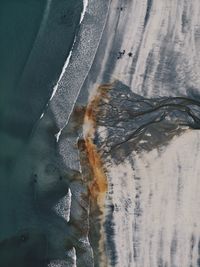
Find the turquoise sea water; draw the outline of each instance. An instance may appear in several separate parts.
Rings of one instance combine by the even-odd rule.
[[[34,140],[31,139],[34,134],[33,130],[44,109],[61,72],[62,68],[72,46],[78,28],[82,6],[82,0],[0,0],[0,7],[0,267],[35,267],[46,266],[50,254],[53,259],[63,258],[64,249],[58,240],[62,234],[62,229],[65,229],[65,223],[48,208],[54,200],[57,191],[51,194],[44,187],[49,185],[47,181],[41,184],[43,189],[47,193],[43,194],[40,200],[35,201],[36,197],[37,178],[42,180],[39,176],[42,171],[34,172],[32,167],[37,165],[37,170],[44,166],[40,164],[49,152],[53,154],[52,147],[51,133],[40,134],[39,130]],[[60,175],[55,166],[45,161],[45,170],[48,177]],[[61,183],[54,186],[62,196],[66,193],[63,189],[65,185]],[[55,245],[48,245],[47,232],[55,239]],[[30,153],[32,146],[40,149]]]

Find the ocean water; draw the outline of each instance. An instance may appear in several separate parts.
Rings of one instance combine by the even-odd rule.
[[[75,36],[79,28],[79,23],[83,5],[82,0],[1,0],[0,5],[0,129],[0,267],[45,267],[51,259],[64,259],[66,246],[70,245],[63,234],[66,230],[66,237],[70,232],[65,221],[55,214],[52,210],[52,205],[68,192],[67,182],[63,181],[59,159],[56,153],[55,140],[54,136],[56,128],[48,115],[43,118],[42,123],[38,122],[41,115],[45,111],[47,103],[50,97],[74,42]]]

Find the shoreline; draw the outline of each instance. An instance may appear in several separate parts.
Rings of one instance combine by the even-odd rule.
[[[105,83],[118,80],[129,87],[133,92],[150,98],[188,95],[194,92],[198,95],[198,91],[200,79],[198,73],[199,67],[195,59],[191,58],[188,52],[188,43],[184,44],[183,39],[188,41],[191,37],[189,31],[181,31],[181,12],[185,11],[185,7],[179,6],[177,0],[167,7],[167,3],[155,1],[152,5],[148,5],[147,1],[124,1],[124,7],[121,6],[121,1],[112,1],[105,26],[91,66],[81,87],[80,93],[76,102],[75,106],[84,106],[98,87]],[[137,155],[133,152],[124,164],[110,166],[108,170],[109,175],[108,188],[115,193],[108,193],[108,198],[105,209],[108,209],[107,227],[105,231],[112,230],[113,241],[116,246],[116,257],[112,262],[111,255],[109,264],[113,266],[126,266],[131,263],[140,266],[154,266],[163,256],[163,261],[169,262],[174,260],[167,257],[168,250],[167,243],[169,239],[172,245],[175,240],[180,242],[179,248],[183,253],[188,251],[174,233],[172,225],[164,225],[165,230],[159,228],[158,224],[151,223],[151,216],[156,216],[157,209],[163,214],[162,206],[156,203],[162,203],[162,194],[156,199],[156,191],[153,187],[154,210],[149,206],[147,193],[151,186],[158,187],[165,197],[168,209],[168,214],[170,218],[170,205],[177,205],[174,195],[171,201],[167,199],[167,196],[159,183],[159,176],[165,181],[169,192],[172,188],[171,178],[173,174],[177,184],[179,177],[177,173],[182,173],[177,166],[184,167],[185,162],[181,152],[185,148],[179,147],[180,143],[189,140],[189,136],[185,135],[180,138],[181,142],[172,142],[168,147],[172,146],[176,156],[180,159],[181,163],[176,159],[173,164],[170,159],[167,162],[166,158],[169,152],[165,153],[165,146],[161,150],[157,148],[148,154]],[[177,11],[179,15],[177,25],[174,29],[169,17]],[[150,245],[146,245],[145,238],[150,242],[154,241],[154,252],[151,259],[148,251]],[[156,237],[152,239],[145,225],[146,219]],[[112,244],[108,244],[110,237],[108,234],[106,244],[107,254],[112,253]],[[197,17],[193,17],[193,23],[189,25],[193,31],[198,23]],[[161,240],[164,247],[164,253],[157,254]],[[199,134],[192,134],[196,139],[191,143],[195,146],[199,145],[197,138]],[[182,210],[181,216],[187,216],[187,204],[183,200],[186,210]],[[177,221],[176,230],[178,234],[181,222]],[[194,84],[195,88],[188,92],[190,84]],[[159,159],[161,168],[153,161]],[[166,166],[175,171],[169,174]],[[108,221],[112,215],[113,225]],[[146,258],[141,257],[145,249]],[[187,175],[193,177],[193,174],[188,171]],[[195,175],[193,182],[196,183],[197,175]],[[106,266],[106,263],[99,263],[100,266]],[[183,77],[190,77],[189,82]],[[112,211],[108,210],[112,204]],[[148,211],[152,213],[148,218]],[[178,220],[174,214],[173,219]],[[188,13],[191,7],[188,5]],[[189,75],[187,67],[191,71]],[[194,62],[195,68],[191,67]],[[187,232],[188,236],[193,233]],[[193,155],[191,144],[191,155]],[[146,159],[148,164],[144,165]],[[149,178],[151,183],[147,184]],[[185,267],[184,262],[180,261]],[[179,42],[175,41],[176,37]],[[195,54],[195,47],[193,53]]]

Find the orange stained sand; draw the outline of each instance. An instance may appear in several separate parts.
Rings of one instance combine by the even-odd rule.
[[[107,178],[103,169],[102,162],[100,157],[97,151],[96,152],[96,147],[92,142],[90,138],[86,138],[85,143],[88,155],[88,157],[89,163],[93,173],[93,181],[90,183],[89,187],[89,191],[92,198],[97,200],[97,202],[99,205],[103,204],[102,201],[103,200],[102,198],[104,194],[107,190],[108,189]]]
[[[94,143],[94,139],[98,124],[97,117],[100,115],[99,110],[99,106],[101,103],[101,101],[108,100],[108,90],[112,89],[113,84],[105,84],[107,85],[102,85],[98,87],[95,93],[87,106],[84,118],[83,129],[85,149],[86,150],[87,158],[91,172],[92,179],[89,185],[89,192],[91,199],[92,203],[91,203],[94,208],[97,205],[101,214],[99,214],[100,226],[99,231],[100,235],[99,244],[99,254],[100,252],[99,266],[108,266],[107,261],[107,257],[104,252],[105,252],[105,240],[106,240],[103,226],[105,217],[105,212],[104,205],[106,192],[108,191],[108,185],[106,173],[100,154],[97,147]]]
[[[107,192],[108,186],[106,174],[103,165],[100,154],[99,154],[96,146],[93,141],[94,135],[96,130],[97,124],[96,118],[98,114],[98,107],[102,99],[106,99],[108,90],[112,88],[112,84],[108,84],[99,86],[96,93],[88,105],[86,111],[84,119],[84,124],[87,126],[84,133],[85,145],[87,151],[87,155],[90,167],[93,175],[93,179],[89,186],[89,192],[93,200],[96,200],[98,204],[101,208],[104,200],[105,194]]]

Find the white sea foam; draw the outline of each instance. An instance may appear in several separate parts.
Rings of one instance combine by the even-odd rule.
[[[69,188],[68,194],[63,197],[56,205],[54,208],[54,210],[68,222],[69,222],[70,218],[71,199],[72,195],[71,191]]]
[[[80,23],[81,23],[85,15],[87,8],[88,4],[88,0],[83,0],[83,10],[81,14]]]
[[[74,45],[76,41],[76,36],[75,36],[71,51],[70,51],[68,56],[65,62],[60,75],[56,84],[53,89],[52,95],[51,96],[49,100],[50,101],[51,101],[53,97],[54,97],[56,93],[60,82],[69,64],[71,56],[72,56],[72,52],[74,47]],[[79,24],[81,24],[84,18],[87,8],[88,4],[88,0],[83,0],[83,11],[82,11],[80,20]],[[47,15],[49,12],[51,1],[52,0],[49,0],[47,4],[45,13],[43,21],[44,23],[46,20]],[[40,117],[41,120],[44,115],[44,111],[43,111]],[[48,101],[47,105],[47,107],[49,103]],[[62,129],[61,130],[62,132]]]
[[[40,117],[41,120],[44,115],[44,112],[43,112]]]
[[[62,69],[62,71],[59,78],[57,83],[56,84],[53,89],[52,95],[51,95],[50,100],[50,102],[55,95],[58,88],[59,83],[62,78],[62,77],[64,73],[65,72],[70,60],[72,53],[72,52],[73,51],[71,50],[64,65]],[[74,44],[73,43],[72,49],[73,49]]]
[[[74,45],[76,41],[76,36],[75,36],[71,51],[70,52],[64,65],[62,69],[62,71],[58,80],[56,84],[53,89],[52,95],[51,95],[50,100],[50,102],[55,95],[58,88],[59,83],[63,76],[69,64],[72,53],[74,46]],[[82,11],[80,20],[79,24],[81,24],[85,15],[88,3],[88,0],[83,0],[83,11]]]
[[[58,142],[61,134],[61,130],[59,130],[58,133],[55,134],[56,141]]]

